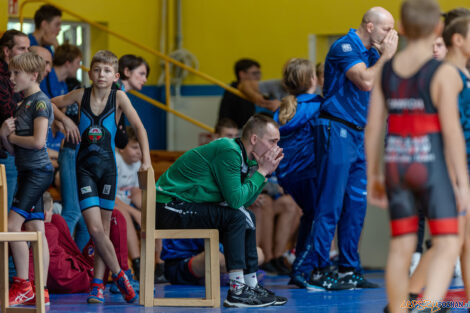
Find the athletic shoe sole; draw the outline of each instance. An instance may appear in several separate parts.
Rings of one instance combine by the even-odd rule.
[[[100,299],[96,297],[91,296],[87,298],[87,303],[94,304],[100,304],[104,303],[104,299]]]
[[[233,303],[229,301],[226,299],[224,302],[224,307],[234,307],[241,308],[260,307],[265,307],[273,305],[277,302],[275,301],[268,303],[253,305],[241,303],[235,302]]]

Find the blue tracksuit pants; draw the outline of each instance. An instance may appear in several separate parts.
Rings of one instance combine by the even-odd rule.
[[[329,254],[331,244],[337,226],[338,236],[339,266],[349,268],[360,269],[360,260],[358,250],[358,244],[362,230],[367,207],[366,190],[367,181],[366,176],[366,166],[364,150],[364,132],[355,130],[339,122],[320,118],[321,127],[317,127],[316,142],[317,182],[318,190],[316,210],[313,231],[313,256],[312,260],[314,268],[323,268],[330,265]]]

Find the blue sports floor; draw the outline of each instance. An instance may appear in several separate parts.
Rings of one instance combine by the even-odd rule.
[[[86,304],[87,294],[57,295],[51,295],[51,306],[46,309],[49,313],[56,312],[98,312],[102,313],[133,312],[213,312],[232,312],[236,313],[249,312],[314,312],[343,313],[376,313],[381,312],[386,303],[386,296],[384,286],[384,272],[368,272],[365,277],[378,284],[383,288],[375,289],[352,290],[332,292],[310,292],[287,285],[288,277],[284,276],[271,277],[267,275],[263,282],[264,286],[289,299],[288,303],[284,306],[260,308],[241,309],[220,307],[216,309],[206,308],[162,307],[147,308],[134,304],[126,304],[120,295],[111,294],[107,288],[105,295],[105,305]],[[157,296],[163,294],[167,297],[204,297],[204,288],[196,286],[186,286],[156,285]],[[459,300],[463,301],[463,292],[461,286],[461,281],[454,281],[447,299]],[[221,287],[221,306],[226,295],[228,287]],[[453,309],[453,312],[469,312],[464,309]]]

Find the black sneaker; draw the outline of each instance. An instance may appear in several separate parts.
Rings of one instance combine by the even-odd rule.
[[[272,275],[277,275],[279,274],[276,267],[274,265],[270,260],[270,262],[266,262],[262,264],[259,268],[265,271],[267,274]]]
[[[273,265],[279,275],[288,275],[290,274],[290,270],[285,264],[284,257],[280,256],[282,257],[276,258],[270,261]]]
[[[362,273],[360,273],[356,271],[354,271],[347,275],[342,277],[341,279],[348,283],[353,284],[355,288],[379,288],[379,285],[371,282],[365,279]]]
[[[168,281],[165,276],[164,273],[164,263],[157,263],[155,266],[154,283],[157,284],[161,284],[168,283]]]
[[[268,295],[264,295],[258,292],[253,288],[252,288],[247,285],[243,285],[243,287],[237,293],[229,289],[226,300],[224,302],[224,307],[264,307],[272,305],[276,302],[275,296]]]
[[[275,295],[274,292],[271,291],[264,287],[258,283],[258,284],[254,289],[255,291],[264,296],[274,296],[275,298],[275,303],[272,305],[276,306],[280,306],[285,304],[286,302],[287,304],[288,299],[285,297]]]
[[[349,283],[342,279],[338,279],[338,274],[333,272],[326,272],[316,271],[318,272],[313,272],[311,278],[309,282],[310,284],[318,286],[330,291],[339,290],[347,290],[355,288],[354,284]]]
[[[410,293],[409,296],[408,300],[412,303],[414,303],[412,302],[418,300],[418,294]],[[384,307],[383,312],[386,313],[390,313],[389,306],[388,304]]]

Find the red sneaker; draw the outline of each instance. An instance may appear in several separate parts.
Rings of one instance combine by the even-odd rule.
[[[14,306],[18,305],[23,304],[27,301],[34,298],[34,294],[32,286],[30,281],[22,279],[18,277],[13,277],[13,282],[9,290],[9,298],[10,306]]]
[[[104,290],[105,288],[103,284],[93,283],[92,282],[89,295],[87,299],[87,302],[90,303],[104,303]]]
[[[136,295],[134,290],[131,285],[126,275],[123,270],[120,270],[120,271],[117,275],[113,274],[112,277],[115,284],[116,284],[120,291],[126,302],[131,303],[135,301],[136,300],[138,296]]]
[[[36,293],[35,286],[32,282],[33,293],[34,291],[34,297],[31,299],[25,302],[26,305],[36,305]],[[50,300],[49,293],[47,288],[45,288],[44,291],[44,301],[46,306],[50,305]]]

